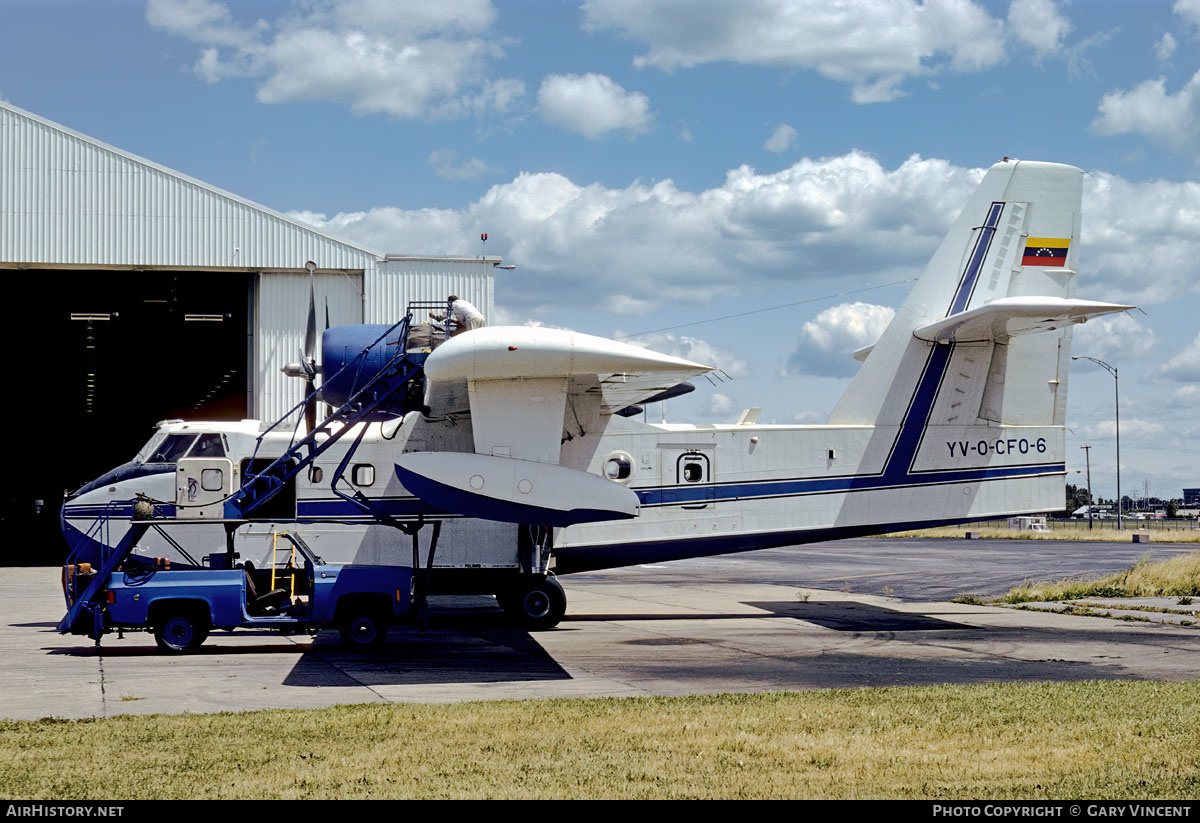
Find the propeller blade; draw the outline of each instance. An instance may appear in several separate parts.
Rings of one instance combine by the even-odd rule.
[[[306,432],[311,432],[316,428],[317,422],[317,399],[314,395],[315,386],[313,380],[310,378],[305,385],[306,398],[308,398],[305,404],[304,412],[306,428]]]
[[[314,277],[310,273],[310,299],[308,312],[304,346],[304,358],[310,362],[314,359],[316,346],[317,324],[315,301]]]
[[[315,396],[315,376],[317,370],[315,356],[317,341],[317,324],[315,300],[315,272],[317,267],[314,262],[309,261],[304,265],[310,276],[310,298],[308,310],[303,357],[303,364],[307,377],[304,390],[306,399],[304,413],[307,431],[312,432],[317,424],[317,400]]]

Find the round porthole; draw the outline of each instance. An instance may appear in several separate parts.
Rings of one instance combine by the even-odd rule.
[[[630,455],[624,452],[615,452],[604,462],[603,471],[605,477],[616,482],[626,483],[632,475],[634,466],[633,459]]]

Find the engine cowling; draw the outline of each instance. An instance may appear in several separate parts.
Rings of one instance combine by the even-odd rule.
[[[407,343],[401,339],[402,327],[393,330],[384,338],[380,339],[390,326],[382,324],[358,324],[332,327],[324,332],[321,342],[323,381],[320,388],[320,400],[332,406],[340,406],[392,361]],[[424,377],[420,374],[406,391],[403,409],[395,406],[384,416],[395,416],[413,408],[420,408],[424,392]],[[410,362],[423,363],[426,355],[422,353],[411,353],[406,356]]]

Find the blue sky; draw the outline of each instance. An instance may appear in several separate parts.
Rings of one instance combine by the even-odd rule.
[[[637,338],[661,350],[714,362],[735,378],[669,405],[670,420],[730,420],[747,406],[763,406],[762,422],[822,422],[855,367],[847,352],[872,341],[908,286],[876,287],[916,277],[984,169],[1004,155],[1070,163],[1088,170],[1079,287],[1081,297],[1136,303],[1147,312],[1089,324],[1077,334],[1075,352],[1102,358],[1122,370],[1122,488],[1178,497],[1182,486],[1200,486],[1200,275],[1200,49],[1200,2],[892,0],[704,2],[700,0],[552,2],[337,0],[278,2],[195,0],[0,0],[0,97],[25,109],[383,252],[478,254],[478,232],[489,232],[488,251],[518,266],[497,278],[498,322],[539,322],[611,337],[785,304],[799,305]],[[1113,493],[1112,378],[1095,366],[1077,364],[1072,373],[1068,444],[1072,470],[1083,468],[1081,444],[1092,443],[1092,485],[1102,496]]]

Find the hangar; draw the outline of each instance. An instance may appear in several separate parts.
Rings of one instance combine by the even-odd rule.
[[[8,446],[0,489],[0,535],[8,563],[58,563],[65,550],[57,524],[62,493],[133,457],[159,420],[173,418],[224,420],[279,418],[301,399],[301,384],[279,372],[284,363],[300,359],[309,300],[308,260],[316,263],[315,288],[318,319],[331,325],[396,322],[411,300],[439,299],[456,292],[490,314],[493,304],[493,271],[500,258],[384,254],[332,237],[269,209],[0,101],[0,260],[10,327]]]

